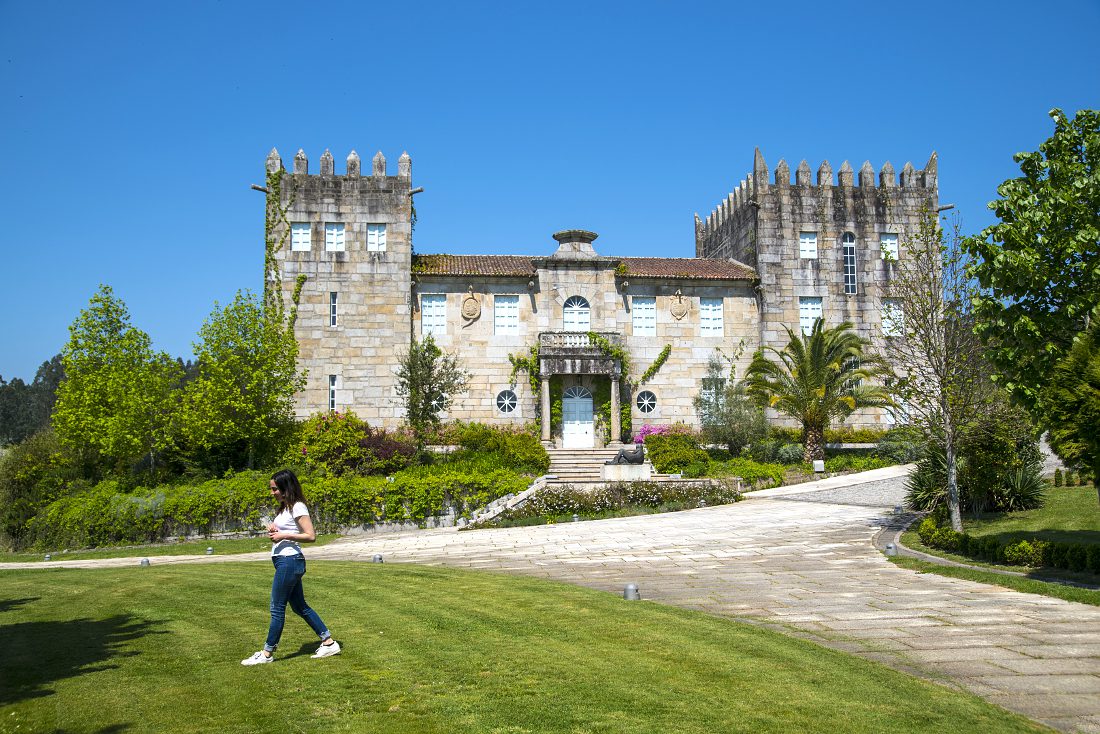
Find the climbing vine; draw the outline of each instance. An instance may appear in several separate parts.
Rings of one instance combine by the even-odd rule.
[[[297,276],[291,296],[291,311],[286,314],[282,291],[282,277],[276,254],[285,247],[289,238],[291,226],[287,214],[294,201],[294,195],[290,196],[285,206],[281,203],[282,197],[283,171],[281,167],[274,171],[268,171],[266,178],[267,188],[265,223],[265,260],[264,305],[268,314],[276,319],[278,323],[286,323],[288,329],[292,332],[296,321],[301,294],[308,276],[303,273]]]
[[[509,379],[509,385],[515,386],[518,372],[523,371],[527,373],[530,387],[537,400],[540,393],[540,386],[541,382],[539,362],[539,347],[537,344],[529,348],[528,356],[509,354],[508,358],[512,368]]]
[[[644,373],[639,380],[639,384],[644,384],[658,372],[667,360],[671,352],[671,344],[666,344],[656,359]]]

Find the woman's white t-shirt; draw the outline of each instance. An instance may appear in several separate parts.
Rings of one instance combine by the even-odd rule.
[[[273,522],[278,532],[302,533],[302,529],[296,518],[309,516],[308,510],[305,504],[301,502],[296,502],[291,509],[285,509],[275,516]],[[288,539],[280,539],[272,548],[271,556],[290,556],[297,555],[302,553],[299,542]]]

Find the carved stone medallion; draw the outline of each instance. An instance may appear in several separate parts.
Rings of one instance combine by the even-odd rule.
[[[672,316],[678,321],[682,319],[689,312],[689,305],[682,295],[681,291],[678,289],[675,294],[670,300],[670,304],[669,309]]]
[[[461,308],[462,317],[471,321],[479,318],[481,314],[481,304],[473,294],[473,288],[471,287],[468,294],[464,299]]]

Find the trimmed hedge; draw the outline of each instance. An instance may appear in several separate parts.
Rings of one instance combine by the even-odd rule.
[[[933,518],[925,518],[919,526],[917,532],[923,544],[929,547],[954,553],[990,563],[1034,567],[1045,567],[1100,574],[1100,544],[1051,542],[1033,539],[1004,542],[993,536],[979,537],[957,532],[947,527],[938,527]]]
[[[497,519],[505,520],[529,517],[551,518],[575,513],[581,515],[597,514],[629,507],[659,507],[671,505],[697,505],[701,499],[709,505],[724,504],[738,501],[743,497],[735,488],[724,483],[712,482],[690,482],[664,483],[639,481],[614,483],[591,491],[575,489],[570,485],[550,486],[539,491],[518,507],[501,514]]]
[[[29,522],[25,544],[41,548],[84,547],[116,544],[157,542],[188,533],[204,534],[258,530],[260,516],[274,513],[266,472],[245,472],[195,485],[158,486],[121,493],[115,481],[105,481],[82,493],[55,500]],[[384,477],[340,477],[302,476],[302,482],[316,529],[328,533],[343,527],[384,522],[423,522],[429,517],[442,514],[451,508],[463,516],[501,496],[525,490],[530,481],[514,471],[491,465],[491,460],[468,460],[411,468],[394,474],[392,483]]]

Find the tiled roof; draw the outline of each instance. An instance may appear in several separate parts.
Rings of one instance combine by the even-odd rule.
[[[530,257],[518,256],[484,255],[460,255],[430,254],[428,255],[416,255],[413,259],[413,273],[429,275],[478,275],[528,277],[534,274],[535,270]]]
[[[701,258],[647,258],[625,257],[619,259],[626,268],[626,277],[648,277],[706,279],[756,279],[756,273],[753,268],[736,261]]]
[[[612,258],[626,267],[626,277],[747,280],[756,279],[756,273],[751,267],[735,261],[699,258],[646,258],[634,257]],[[414,274],[447,276],[470,275],[516,277],[528,277],[536,273],[532,258],[526,256],[429,254],[414,256],[413,269]]]

